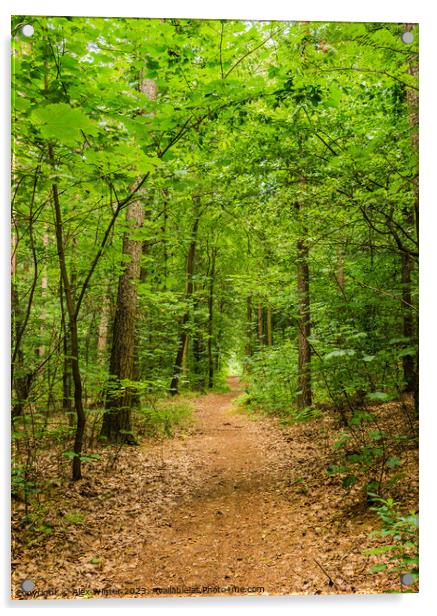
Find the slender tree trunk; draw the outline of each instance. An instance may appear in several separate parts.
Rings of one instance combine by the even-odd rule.
[[[15,354],[15,362],[12,363],[12,368],[11,375],[16,394],[16,399],[12,411],[12,418],[22,416],[25,402],[27,400],[32,380],[32,375],[21,374],[24,370],[24,355],[20,345]],[[23,320],[20,308],[18,292],[16,281],[16,235],[13,233],[12,240],[11,285],[11,301],[13,328],[13,334],[15,334],[15,341],[19,340],[20,331],[23,326]]]
[[[253,354],[253,314],[252,299],[252,295],[248,295],[246,305],[246,356],[250,358]]]
[[[69,322],[69,329],[71,348],[71,365],[74,387],[74,401],[77,420],[76,430],[74,444],[74,456],[72,464],[72,476],[73,480],[78,480],[82,478],[81,467],[81,457],[83,445],[83,439],[86,421],[85,413],[83,408],[82,391],[82,383],[79,360],[79,346],[76,309],[74,303],[73,295],[69,277],[67,271],[64,248],[63,225],[57,183],[52,183],[52,193],[55,216],[55,230],[57,250]],[[56,167],[52,145],[49,145],[49,161],[54,171]]]
[[[168,196],[169,192],[167,188],[162,188],[163,204],[163,223],[161,229],[162,233],[163,249],[162,280],[163,280],[162,287],[165,292],[167,289],[168,265],[168,240],[167,236],[168,216]]]
[[[97,353],[98,363],[102,366],[105,362],[105,357],[108,341],[108,335],[110,312],[110,290],[109,288],[103,299],[101,310],[100,322],[98,328],[97,349]]]
[[[192,382],[195,389],[203,390],[205,385],[205,378],[203,370],[202,360],[204,355],[204,344],[202,332],[202,323],[201,319],[198,315],[199,300],[194,292],[193,311],[194,323],[192,345],[192,354],[193,376]],[[188,353],[188,348],[186,354]]]
[[[67,415],[69,424],[73,425],[72,402],[72,396],[71,377],[72,373],[71,360],[71,356],[69,340],[69,330],[65,313],[63,283],[61,278],[59,288],[61,315],[61,327],[63,334],[63,373],[62,377],[63,389],[63,395],[62,404],[63,410]]]
[[[309,251],[305,235],[305,229],[303,229],[304,236],[297,239],[297,280],[298,302],[298,385],[297,406],[301,410],[312,405],[311,362],[311,350],[309,339],[311,334],[310,309],[309,280],[309,263],[308,265]],[[296,209],[300,209],[298,205]]]
[[[47,268],[44,264],[43,271],[41,281],[41,291],[42,307],[40,313],[40,327],[41,337],[43,338],[47,328],[46,319],[47,321],[46,300],[48,281]],[[44,257],[45,262],[47,258],[46,254],[49,240],[47,231],[45,230],[43,235]],[[45,345],[41,344],[37,351],[38,356],[41,358],[45,355]]]
[[[272,310],[270,305],[268,305],[266,311],[266,342],[268,346],[272,346],[273,344],[272,320]]]
[[[211,265],[209,275],[208,311],[208,387],[211,389],[214,385],[214,370],[213,347],[213,330],[214,292],[216,252],[215,246],[212,248]]]
[[[189,304],[192,298],[194,286],[193,281],[198,225],[200,220],[199,200],[196,196],[194,199],[195,209],[195,216],[193,226],[191,232],[191,240],[188,251],[186,263],[186,290],[185,297],[188,307],[182,318],[180,333],[177,350],[169,392],[172,395],[176,395],[178,392],[180,378],[182,371],[184,354],[188,338],[187,326],[190,316]]]
[[[261,348],[265,341],[264,338],[263,316],[263,308],[262,304],[258,304],[257,309],[257,328],[258,344],[260,348]]]
[[[414,324],[412,311],[411,282],[411,256],[407,253],[402,253],[401,257],[402,261],[401,271],[402,281],[402,291],[403,331],[403,336],[411,342],[414,336]],[[402,357],[403,363],[403,367],[405,386],[405,391],[410,392],[414,392],[416,381],[414,356],[410,355]]]

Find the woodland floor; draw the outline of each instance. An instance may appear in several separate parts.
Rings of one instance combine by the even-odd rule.
[[[85,480],[66,486],[54,479],[44,512],[44,523],[50,532],[35,534],[19,531],[20,506],[15,506],[13,531],[21,540],[15,543],[13,557],[13,598],[129,597],[183,595],[373,593],[399,589],[398,579],[388,579],[385,573],[368,573],[375,556],[363,556],[363,550],[378,544],[367,535],[380,525],[374,513],[365,507],[356,492],[345,493],[339,480],[326,475],[332,444],[327,435],[328,417],[281,428],[276,419],[249,415],[231,404],[241,392],[234,378],[230,393],[211,393],[195,399],[196,412],[194,424],[188,432],[159,443],[148,440],[139,446],[122,449],[114,470],[106,474],[96,465],[85,465]],[[20,583],[29,578],[35,583],[35,595],[20,592]],[[405,505],[415,506],[416,486],[403,495]],[[45,470],[56,476],[56,461],[47,457]],[[417,462],[416,453],[408,452],[413,478]]]

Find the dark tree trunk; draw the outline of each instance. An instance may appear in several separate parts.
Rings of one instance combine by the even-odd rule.
[[[407,253],[402,253],[401,257],[402,261],[401,273],[402,277],[402,300],[403,322],[403,336],[408,339],[407,344],[412,344],[414,335],[414,324],[412,311],[411,282],[411,256]],[[407,355],[402,358],[405,386],[405,391],[410,392],[414,392],[416,379],[415,370],[415,363],[413,355]]]
[[[72,373],[71,360],[70,356],[71,356],[69,340],[69,330],[65,316],[64,295],[63,284],[61,277],[59,290],[60,296],[61,318],[61,326],[63,334],[63,364],[62,383],[63,387],[62,406],[63,410],[68,416],[68,421],[71,426],[73,424],[72,403],[72,388],[71,377]]]
[[[63,227],[58,188],[56,183],[52,183],[52,192],[55,217],[55,227],[56,243],[63,287],[66,302],[71,350],[71,366],[74,388],[74,404],[77,420],[74,444],[74,456],[72,464],[72,477],[74,481],[82,478],[81,467],[81,457],[83,446],[83,440],[86,421],[85,413],[83,408],[82,391],[82,383],[79,360],[79,346],[76,308],[74,302],[72,289],[67,271],[64,248]],[[49,161],[55,171],[56,166],[52,146],[49,146]]]
[[[272,346],[273,344],[272,320],[272,311],[271,306],[267,306],[266,313],[266,343],[268,346]]]
[[[181,322],[180,333],[175,361],[173,369],[173,374],[170,385],[169,392],[172,396],[178,393],[180,377],[182,373],[184,353],[188,340],[188,333],[187,326],[190,316],[189,304],[192,298],[194,286],[193,279],[196,247],[198,226],[200,221],[199,200],[196,196],[194,199],[195,211],[195,216],[193,226],[191,232],[191,239],[188,251],[186,263],[186,290],[185,297],[188,308],[184,314]]]
[[[250,358],[253,354],[253,316],[252,299],[252,295],[247,295],[246,314],[246,356]]]
[[[298,302],[298,385],[297,406],[301,410],[312,405],[311,366],[311,350],[309,339],[311,333],[310,310],[309,279],[309,267],[308,263],[309,251],[307,242],[305,237],[300,237],[297,242],[297,280]]]
[[[25,374],[24,367],[24,354],[21,348],[18,348],[15,357],[15,362],[13,362],[11,374],[16,395],[16,399],[12,409],[12,419],[22,416],[25,404],[28,398],[34,374],[29,372]],[[15,333],[15,337],[17,340],[22,324],[22,316],[19,307],[18,293],[14,278],[15,272],[13,271],[11,294],[11,300],[13,321]]]
[[[203,367],[203,357],[205,352],[204,347],[203,335],[201,329],[201,321],[196,314],[198,310],[198,305],[199,303],[197,298],[195,298],[193,304],[194,324],[194,328],[192,344],[193,375],[193,385],[195,389],[203,390],[205,386],[205,377]]]
[[[337,251],[336,274],[336,280],[339,293],[344,296],[345,286],[344,258],[343,252],[341,248],[338,248]]]
[[[167,236],[168,216],[168,196],[169,192],[167,188],[162,188],[163,202],[163,223],[161,229],[162,233],[163,251],[162,278],[162,287],[165,292],[167,289],[168,265],[168,240]]]
[[[216,252],[216,248],[212,248],[211,265],[209,275],[208,311],[208,383],[208,387],[211,389],[214,385],[214,369],[213,346],[213,330],[214,292]]]
[[[262,346],[265,342],[264,335],[263,314],[263,308],[261,304],[258,304],[257,309],[257,328],[258,344],[261,349]]]

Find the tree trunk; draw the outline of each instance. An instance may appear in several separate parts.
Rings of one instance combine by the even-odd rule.
[[[69,321],[69,329],[71,349],[71,365],[74,388],[74,402],[77,419],[76,430],[74,444],[74,454],[72,465],[72,477],[74,481],[82,478],[81,467],[81,457],[83,445],[83,439],[86,421],[82,398],[82,383],[79,360],[79,347],[76,310],[74,303],[73,295],[69,277],[67,271],[64,248],[63,227],[58,188],[56,183],[52,183],[52,192],[55,216],[55,230],[57,250]],[[50,144],[48,148],[49,154],[49,161],[53,169],[56,168],[53,149]]]
[[[124,234],[123,243],[123,255],[128,256],[130,260],[119,279],[115,316],[112,331],[112,343],[110,361],[110,376],[113,380],[107,394],[102,426],[100,436],[110,442],[121,442],[134,443],[131,433],[131,418],[130,413],[132,392],[131,388],[122,386],[120,382],[125,379],[131,380],[133,376],[135,341],[135,326],[137,315],[137,290],[136,283],[139,279],[140,273],[140,263],[142,251],[142,241],[130,239],[131,234],[143,226],[144,218],[144,207],[141,201],[137,200],[129,203],[126,219],[129,225],[129,230]]]
[[[202,360],[205,354],[202,327],[202,321],[198,314],[199,299],[194,296],[193,307],[194,322],[192,346],[192,359],[193,373],[192,384],[194,389],[202,391],[205,386],[205,377],[203,367],[203,362]]]
[[[212,250],[211,262],[211,266],[209,274],[209,283],[208,306],[208,386],[210,390],[214,385],[214,370],[213,347],[213,326],[214,294],[214,285],[216,253],[215,246]]]
[[[140,382],[142,374],[140,362],[139,345],[139,328],[137,322],[135,326],[134,341],[135,346],[134,351],[134,362],[132,376],[132,380]],[[150,247],[150,240],[144,240],[142,244],[142,256],[140,268],[140,274],[139,279],[141,283],[145,283],[147,276],[147,268],[144,262],[144,258],[148,255]],[[131,400],[131,408],[139,408],[141,405],[141,398],[139,390],[132,391]],[[149,338],[150,344],[152,347],[152,335],[149,329]],[[145,320],[146,316],[143,311],[142,316]],[[147,215],[145,211],[145,217]]]
[[[272,311],[271,306],[267,306],[266,313],[266,342],[268,346],[272,346],[273,344],[272,322]]]
[[[105,295],[102,303],[100,320],[98,328],[97,351],[98,363],[102,366],[105,362],[105,355],[107,346],[108,338],[109,319],[110,313],[110,291],[108,288],[108,291]]]
[[[178,393],[180,377],[182,373],[184,353],[188,338],[187,326],[190,316],[189,304],[192,298],[194,285],[193,280],[195,257],[198,227],[200,219],[199,200],[196,196],[194,199],[195,209],[195,216],[191,234],[191,240],[187,256],[186,265],[186,291],[185,298],[188,307],[182,318],[178,345],[169,392],[172,396]]]
[[[338,246],[336,255],[337,259],[336,264],[336,279],[338,290],[340,294],[344,295],[345,285],[344,259],[343,250]]]
[[[260,348],[261,348],[264,343],[264,338],[263,317],[263,309],[262,304],[258,304],[257,309],[257,328],[258,344]]]
[[[307,407],[311,406],[312,402],[311,369],[311,350],[309,339],[311,334],[310,311],[309,280],[309,267],[308,263],[309,251],[306,239],[302,237],[297,240],[297,279],[298,301],[298,386],[297,405],[300,411]]]
[[[47,326],[46,322],[47,318],[47,313],[46,309],[47,299],[46,299],[48,283],[47,267],[44,265],[41,281],[41,292],[42,306],[41,311],[39,316],[40,322],[40,326],[41,338],[43,338],[45,333],[47,330]],[[48,235],[46,230],[44,230],[43,238],[44,254],[44,262],[47,262],[47,248],[49,240]],[[45,353],[45,347],[42,343],[37,350],[37,354],[41,359]]]
[[[138,199],[129,203],[126,215],[129,230],[124,234],[122,254],[128,257],[129,261],[119,279],[115,314],[112,331],[112,341],[109,372],[112,380],[106,395],[105,411],[100,434],[100,438],[112,442],[135,444],[132,432],[131,418],[132,389],[121,384],[123,379],[134,380],[135,330],[137,315],[137,288],[136,284],[140,278],[143,241],[131,238],[144,223],[144,204]],[[141,79],[140,84],[140,90],[152,100],[156,100],[157,90],[155,82],[147,79]]]
[[[12,368],[11,373],[13,385],[16,393],[16,397],[12,411],[12,419],[22,415],[25,403],[28,397],[33,377],[32,373],[24,374],[24,353],[19,345],[15,354],[15,361],[12,362]],[[14,233],[13,237],[12,254],[11,291],[11,302],[13,329],[12,333],[15,334],[15,340],[19,341],[21,328],[23,327],[23,320],[19,302],[18,291],[16,281],[16,264],[15,247],[16,237]]]
[[[246,356],[250,358],[253,354],[253,318],[252,299],[252,295],[247,295],[246,312]]]
[[[61,314],[61,327],[63,334],[63,372],[62,376],[63,392],[62,404],[63,410],[68,416],[69,425],[73,425],[71,376],[72,374],[70,345],[69,342],[69,330],[66,319],[64,301],[64,292],[62,278],[61,278],[59,287]]]
[[[411,256],[407,253],[402,253],[401,257],[402,261],[401,274],[402,278],[402,300],[403,322],[403,336],[408,339],[408,344],[413,343],[414,331],[414,326],[412,310],[411,283]],[[416,381],[414,356],[410,355],[402,357],[405,386],[405,391],[410,392],[414,392]]]

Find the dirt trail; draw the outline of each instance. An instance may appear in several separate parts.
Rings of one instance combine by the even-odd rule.
[[[367,535],[377,523],[374,514],[354,508],[354,497],[345,495],[338,479],[329,478],[326,473],[331,447],[327,437],[329,417],[281,429],[275,418],[253,418],[235,408],[231,401],[240,394],[237,379],[230,379],[230,393],[210,393],[194,400],[196,409],[194,426],[189,433],[158,443],[146,443],[140,447],[123,449],[114,469],[107,472],[99,465],[88,465],[86,479],[74,483],[62,482],[53,493],[46,509],[45,522],[52,529],[48,536],[40,533],[38,540],[17,546],[13,560],[15,590],[26,577],[33,580],[42,597],[75,597],[79,589],[90,589],[87,596],[137,596],[217,594],[261,594],[374,593],[383,590],[386,578],[369,574],[369,558],[362,555],[363,548],[372,546]],[[45,459],[43,472],[56,476],[58,464],[54,453],[52,461]]]
[[[236,412],[231,403],[239,393],[237,379],[230,379],[231,393],[203,395],[196,403],[197,427],[189,438],[178,443],[179,453],[188,452],[192,463],[192,474],[196,489],[186,496],[159,521],[142,543],[142,550],[124,583],[142,587],[160,587],[163,592],[190,594],[189,588],[206,588],[213,594],[228,594],[228,587],[236,587],[254,593],[283,594],[357,591],[344,574],[345,542],[349,556],[353,550],[360,552],[361,540],[366,534],[362,520],[354,531],[355,545],[348,534],[340,541],[335,516],[329,514],[318,493],[310,494],[311,471],[316,469],[320,479],[315,443],[308,442],[300,443],[291,451],[292,438],[270,419],[253,420],[245,414]],[[340,569],[326,563],[336,548],[342,561]],[[326,484],[325,465],[321,475]],[[375,579],[368,581],[371,589]],[[178,455],[173,449],[168,455]]]
[[[197,401],[197,429],[185,444],[194,460],[198,461],[197,470],[201,475],[198,489],[187,499],[172,511],[168,521],[145,547],[145,559],[141,566],[141,574],[136,579],[140,586],[150,586],[151,580],[155,586],[215,586],[271,587],[278,584],[278,577],[286,580],[288,567],[281,565],[282,554],[280,546],[266,540],[266,536],[273,530],[274,520],[268,520],[276,503],[272,502],[274,473],[269,445],[261,426],[243,415],[233,413],[229,403],[238,394],[234,391],[228,394],[210,394]]]

